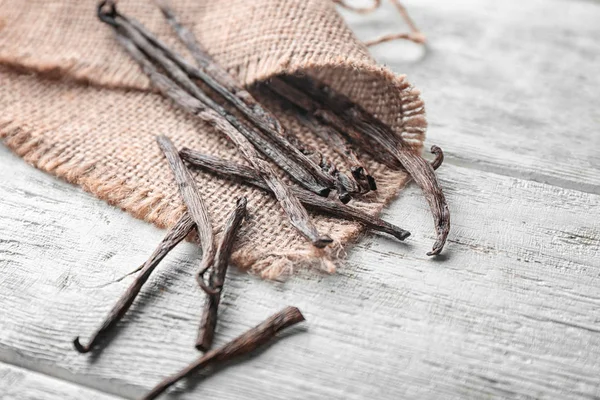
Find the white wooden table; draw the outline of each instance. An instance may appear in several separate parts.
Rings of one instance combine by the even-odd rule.
[[[384,214],[385,218],[414,232],[406,245],[378,235],[367,235],[349,250],[348,262],[332,277],[306,272],[284,283],[266,282],[236,270],[230,271],[217,334],[217,345],[222,344],[286,305],[297,305],[304,313],[308,322],[268,348],[213,374],[179,385],[171,399],[301,399],[600,398],[600,2],[588,0],[458,1],[410,0],[405,3],[430,41],[430,51],[423,57],[422,50],[412,43],[385,44],[372,50],[376,59],[405,74],[424,92],[430,124],[427,144],[438,144],[446,151],[446,164],[438,171],[452,211],[453,226],[444,255],[435,261],[424,256],[433,240],[431,217],[418,188],[408,187]],[[191,243],[179,247],[165,260],[124,319],[108,347],[97,356],[83,356],[72,350],[73,336],[88,337],[132,279],[112,282],[141,263],[165,233],[109,206],[77,188],[37,171],[0,145],[0,399],[99,399],[138,398],[163,377],[181,368],[199,355],[191,349],[203,300],[191,275],[199,259]],[[389,5],[367,17],[344,13],[360,38],[371,38],[379,32],[397,30],[398,16]]]

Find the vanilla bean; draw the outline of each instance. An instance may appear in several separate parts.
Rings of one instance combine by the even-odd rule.
[[[362,193],[366,193],[372,190],[377,190],[375,179],[369,174],[367,169],[359,159],[355,152],[351,147],[347,140],[333,127],[319,122],[314,115],[305,113],[298,113],[298,120],[324,141],[329,144],[331,148],[344,158],[345,161],[349,166],[352,175]]]
[[[196,226],[202,249],[202,259],[200,268],[196,278],[200,286],[206,291],[206,286],[203,278],[204,274],[213,264],[215,253],[214,237],[211,223],[207,208],[203,201],[195,182],[186,166],[181,159],[174,145],[168,137],[164,136],[158,136],[157,142],[165,156],[172,171],[180,193],[190,215]]]
[[[127,290],[111,310],[100,327],[92,336],[88,345],[81,345],[79,336],[74,339],[73,344],[76,350],[81,353],[86,353],[92,350],[93,348],[102,338],[124,315],[131,306],[137,295],[156,267],[165,256],[192,231],[195,225],[188,213],[184,213],[177,223],[173,226],[143,266],[140,273],[130,285]]]
[[[319,166],[324,173],[334,178],[334,182],[338,197],[342,203],[347,204],[352,198],[352,194],[359,192],[358,185],[353,185],[349,178],[344,173],[339,171],[332,162],[328,161],[324,156],[324,155],[300,142],[299,139],[292,135],[288,134],[285,137],[304,154],[312,160],[315,164]]]
[[[336,201],[320,197],[309,191],[302,188],[292,187],[291,189],[294,194],[305,206],[313,211],[351,221],[358,222],[362,224],[369,229],[389,234],[402,241],[410,236],[410,232],[389,223],[377,217],[372,216],[360,210],[340,203]],[[205,170],[228,178],[235,178],[264,190],[272,193],[271,189],[254,169],[212,156],[204,154],[184,147],[180,152],[181,157],[193,166],[198,167]]]
[[[330,126],[349,140],[356,146],[371,155],[374,159],[390,168],[395,169],[402,168],[401,163],[392,155],[382,149],[380,145],[369,137],[361,132],[328,109],[324,109],[322,104],[308,95],[298,88],[286,82],[284,76],[278,76],[270,79],[267,83],[269,88],[276,93],[284,94],[285,98],[307,113],[316,117],[323,123]]]
[[[133,25],[129,19],[117,13],[114,19],[117,29],[126,36],[151,59],[155,62],[181,87],[197,99],[202,102],[231,124],[251,142],[257,149],[287,172],[289,176],[308,189],[326,197],[334,183],[332,177],[326,176],[319,171],[320,176],[328,182],[321,183],[299,163],[290,157],[289,149],[280,147],[278,143],[273,143],[271,139],[258,130],[251,128],[209,97],[194,83],[182,68],[168,56],[174,52],[167,49],[163,50],[151,42],[147,37],[149,33],[145,35],[138,29],[144,29],[139,25]]]
[[[336,114],[330,110],[322,108],[318,108],[313,111],[313,115],[318,118],[318,120],[340,132],[359,149],[368,153],[377,161],[392,169],[398,170],[403,168],[402,164],[391,154],[381,147],[382,146],[370,137],[364,134],[354,126],[350,125]]]
[[[338,170],[334,163],[330,160],[326,159],[324,155],[310,147],[302,144],[295,136],[288,134],[288,140],[298,148],[305,154],[309,156],[316,164],[320,166],[322,171],[328,175],[335,177],[335,187],[338,193],[338,197],[342,203],[347,204],[352,198],[353,194],[368,192],[369,188],[364,191],[356,179],[356,175],[353,173],[353,179],[351,179],[344,173]],[[269,90],[268,92],[277,97],[282,107],[292,109],[297,112],[297,117],[301,123],[304,116],[298,113],[298,108],[282,96],[278,96],[275,92]],[[261,86],[265,93],[267,93],[268,86]],[[351,167],[351,172],[354,172],[354,167]],[[325,139],[326,143],[331,144]]]
[[[337,169],[337,167],[332,163],[323,158],[320,165],[322,170],[326,172],[335,178],[336,190],[337,191],[339,200],[344,204],[347,204],[352,198],[351,193],[359,193],[358,185],[354,182],[345,174]]]
[[[148,393],[142,400],[148,400],[155,399],[173,385],[182,379],[200,370],[215,364],[226,362],[235,358],[251,352],[263,345],[274,339],[277,334],[284,329],[304,321],[304,317],[296,307],[288,307],[273,315],[260,324],[244,333],[218,349],[210,351],[188,366],[179,372],[167,378],[161,382]]]
[[[353,188],[350,182],[348,177],[344,174],[338,171],[337,170],[335,175],[336,179],[335,182],[336,186],[336,190],[338,193],[338,197],[341,203],[346,204],[352,199],[350,192]]]
[[[285,81],[293,85],[299,90],[301,90],[341,117],[347,125],[355,128],[376,143],[389,154],[393,155],[400,163],[422,190],[433,215],[436,234],[436,240],[431,251],[426,254],[432,256],[440,253],[446,241],[450,228],[450,214],[445,198],[433,169],[431,165],[419,155],[413,152],[401,137],[393,132],[391,128],[343,95],[336,93],[330,88],[307,77],[302,78],[290,76],[285,76]]]
[[[294,196],[287,185],[279,178],[268,162],[260,157],[251,143],[225,119],[203,103],[180,88],[170,78],[159,72],[129,38],[120,33],[119,29],[115,28],[119,42],[135,61],[139,63],[143,71],[154,85],[165,97],[169,98],[183,110],[209,123],[230,139],[265,180],[288,216],[292,224],[302,235],[306,237],[317,247],[322,248],[333,241],[328,235],[321,236],[310,220],[308,214],[299,201]],[[103,11],[101,3],[98,10],[101,20],[114,27],[111,23],[115,21],[116,10],[112,9],[107,13]]]
[[[305,95],[279,78],[274,78],[269,81],[267,85],[263,85],[262,88],[268,89],[271,94],[275,96],[285,105],[290,105],[296,109],[298,120],[305,126],[324,141],[332,146],[329,146],[346,160],[354,178],[364,193],[377,188],[374,178],[369,174],[367,169],[364,165],[358,158],[346,139],[343,134],[336,130],[334,126],[324,124],[319,122],[314,114],[320,106]]]
[[[286,134],[278,120],[270,111],[266,109],[222,67],[204,50],[193,33],[181,23],[177,16],[164,0],[159,0],[157,3],[168,22],[181,39],[200,68],[191,69],[181,66],[192,76],[203,81],[210,87],[221,95],[263,131],[276,143],[310,171],[315,174],[316,178],[323,184],[332,184],[329,176],[319,174],[319,169],[290,143],[286,139]]]
[[[442,149],[436,145],[434,145],[430,148],[431,153],[435,155],[435,159],[431,162],[431,165],[434,170],[437,170],[442,164],[444,160],[444,155]]]
[[[226,276],[227,269],[235,238],[241,224],[246,214],[247,199],[243,196],[237,200],[234,211],[230,214],[224,225],[223,235],[219,244],[208,284],[215,294],[209,295],[204,308],[197,340],[196,344],[196,348],[203,351],[208,351],[212,344],[217,321],[218,309],[220,302],[222,290]]]
[[[149,42],[171,60],[191,78],[203,81],[206,85],[219,94],[251,121],[253,125],[257,126],[263,134],[243,126],[239,127],[236,119],[219,106],[215,109],[220,113],[225,112],[229,121],[235,126],[266,156],[278,165],[300,184],[320,195],[327,196],[329,188],[333,187],[333,178],[323,174],[315,164],[288,141],[284,131],[276,117],[267,110],[224,69],[218,64],[202,49],[191,31],[181,25],[172,10],[164,2],[159,5],[166,18],[201,68],[199,68],[189,63],[182,57],[173,51],[142,25],[133,19],[122,17],[131,27],[136,29]]]

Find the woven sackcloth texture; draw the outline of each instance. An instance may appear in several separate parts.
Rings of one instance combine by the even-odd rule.
[[[171,226],[185,209],[167,164],[155,142],[156,135],[167,134],[179,148],[185,146],[240,162],[245,162],[230,142],[208,126],[181,111],[154,91],[136,64],[120,49],[110,29],[96,19],[94,0],[0,0],[0,137],[7,146],[34,166],[78,185],[102,199],[160,227]],[[209,52],[247,87],[281,73],[304,72],[320,78],[389,124],[420,152],[426,124],[419,94],[403,79],[376,64],[346,26],[330,0],[175,0],[171,4]],[[201,172],[194,172],[216,232],[240,195],[249,198],[249,217],[243,228],[232,259],[233,264],[268,278],[275,278],[302,265],[333,271],[343,245],[361,232],[358,224],[314,214],[314,221],[320,232],[330,234],[336,243],[327,249],[317,251],[291,227],[279,205],[267,194],[251,187]],[[368,159],[367,163],[378,182],[379,191],[349,203],[376,215],[407,181],[406,173],[389,170]],[[188,56],[151,0],[121,0],[118,5],[121,12],[137,19],[184,55]],[[319,147],[331,159],[338,160],[334,153],[298,125],[292,116],[263,99],[281,119],[283,125],[307,142]]]

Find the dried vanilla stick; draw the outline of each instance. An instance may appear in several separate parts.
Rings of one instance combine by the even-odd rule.
[[[135,26],[126,18],[118,14],[115,18],[117,26],[128,38],[132,40],[139,49],[143,51],[145,55],[161,67],[177,84],[206,105],[231,124],[241,133],[262,153],[287,172],[289,176],[305,187],[321,195],[326,196],[335,183],[333,177],[327,176],[319,169],[319,174],[327,181],[324,183],[320,182],[305,168],[291,157],[290,153],[273,142],[260,131],[252,128],[207,96],[192,80],[188,74],[171,58],[177,58],[170,49],[162,50],[146,37],[149,33],[145,34]]]
[[[304,100],[305,95],[279,78],[275,78],[270,80],[268,85],[263,85],[263,88],[268,90],[272,95],[277,97],[281,102],[294,108],[297,113],[298,120],[312,132],[330,145],[332,149],[342,156],[348,164],[352,174],[358,186],[362,189],[363,193],[377,189],[375,180],[368,172],[367,168],[364,165],[358,158],[345,137],[332,126],[326,124],[320,123],[315,115],[318,107],[314,102]]]
[[[155,87],[166,97],[170,98],[173,102],[186,111],[209,123],[229,138],[238,148],[244,156],[265,180],[288,216],[292,224],[301,234],[309,239],[314,246],[322,248],[333,241],[328,235],[320,235],[300,202],[294,196],[287,185],[279,178],[268,162],[260,157],[253,146],[243,134],[239,131],[225,118],[204,102],[197,99],[178,86],[175,82],[159,71],[146,56],[126,34],[123,28],[122,19],[113,5],[109,10],[105,10],[102,2],[98,9],[99,18],[115,29],[119,42],[134,60],[138,62]],[[171,72],[177,74],[177,69]]]
[[[229,361],[240,356],[247,354],[266,344],[275,338],[278,333],[284,329],[304,321],[304,317],[296,307],[288,307],[273,315],[260,324],[244,333],[218,349],[210,351],[205,354],[197,360],[179,372],[167,378],[161,382],[142,398],[142,400],[151,400],[156,398],[163,393],[170,387],[182,379],[189,376],[194,373],[211,366]]]
[[[221,297],[221,293],[225,279],[228,265],[234,242],[237,232],[246,214],[247,199],[242,197],[237,200],[235,208],[226,221],[224,225],[223,234],[216,253],[215,259],[208,283],[209,288],[213,291],[208,297],[201,319],[200,328],[196,344],[196,348],[203,351],[208,351],[212,345],[215,330],[217,322],[218,309]]]
[[[358,209],[339,203],[339,202],[318,196],[313,193],[302,188],[291,187],[291,189],[296,197],[308,208],[312,210],[323,214],[361,223],[370,230],[377,231],[389,234],[402,241],[410,236],[410,232],[389,223],[377,217],[372,216]],[[250,167],[243,166],[227,160],[220,159],[216,157],[204,154],[187,148],[183,148],[180,153],[183,159],[194,166],[219,175],[229,178],[237,178],[243,182],[257,187],[272,193],[269,187],[261,177],[256,170]]]
[[[354,130],[359,132],[359,137],[367,137],[371,146],[370,151],[374,153],[386,153],[396,158],[422,190],[433,214],[436,233],[436,240],[431,251],[426,254],[432,256],[440,253],[446,241],[450,228],[450,214],[445,198],[432,167],[426,160],[411,150],[404,140],[389,127],[346,97],[333,91],[331,88],[308,77],[286,76],[281,78],[300,91],[304,92],[306,96],[320,103],[321,107],[320,112],[332,115],[332,119],[341,119],[346,127],[346,132]]]
[[[142,25],[133,19],[120,16],[125,27],[134,28],[150,43],[172,61],[191,78],[201,80],[209,87],[219,94],[253,123],[261,131],[255,131],[237,123],[237,119],[228,117],[228,121],[241,131],[256,147],[262,153],[278,165],[300,184],[309,190],[326,197],[330,189],[334,187],[334,178],[324,173],[313,161],[287,140],[287,136],[276,117],[266,109],[227,72],[208,55],[201,47],[191,32],[181,24],[173,12],[165,3],[158,1],[159,5],[167,20],[187,47],[199,66],[194,66],[169,48]],[[225,109],[221,107],[217,111],[222,114]],[[132,38],[138,45],[139,41]]]
[[[127,290],[111,310],[102,324],[94,334],[87,345],[81,345],[79,336],[74,339],[73,343],[76,350],[81,353],[86,353],[92,350],[106,334],[124,315],[130,307],[143,286],[163,258],[192,231],[195,225],[188,213],[184,213],[177,223],[171,228],[165,237],[149,258],[143,265],[139,274],[130,285]]]
[[[196,226],[202,249],[202,259],[200,269],[196,277],[199,284],[206,292],[206,285],[204,284],[203,275],[213,264],[215,253],[214,237],[211,223],[207,208],[202,198],[194,180],[181,159],[173,143],[165,136],[158,136],[157,141],[166,158],[175,178],[177,184],[181,195],[189,213]]]

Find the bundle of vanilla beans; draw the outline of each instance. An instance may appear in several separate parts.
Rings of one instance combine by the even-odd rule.
[[[304,320],[297,308],[289,307],[218,350],[209,351],[213,340],[221,294],[236,234],[246,214],[246,198],[240,198],[224,225],[220,242],[216,246],[209,214],[187,165],[199,168],[258,187],[274,195],[296,229],[316,247],[322,248],[333,242],[329,236],[319,233],[309,217],[306,208],[340,218],[358,222],[370,229],[390,234],[402,241],[411,233],[348,205],[351,199],[377,189],[377,184],[361,160],[359,151],[366,151],[376,160],[393,169],[404,169],[422,189],[433,213],[437,240],[428,255],[438,255],[443,247],[450,227],[448,207],[434,172],[443,162],[443,153],[437,146],[431,148],[436,157],[431,164],[411,150],[404,140],[389,127],[346,97],[308,76],[278,76],[256,89],[266,92],[286,108],[292,110],[300,122],[338,152],[345,165],[342,172],[316,149],[304,144],[290,132],[285,132],[277,119],[203,50],[191,31],[182,25],[172,10],[165,3],[159,3],[162,13],[194,58],[196,66],[169,48],[137,21],[118,12],[114,2],[104,1],[98,5],[98,17],[113,29],[120,44],[139,65],[157,90],[184,110],[210,124],[233,142],[251,166],[243,166],[186,148],[178,150],[166,136],[158,136],[157,141],[169,164],[187,210],[171,229],[145,264],[137,270],[139,274],[92,337],[88,345],[82,345],[77,337],[74,341],[75,348],[82,353],[91,351],[128,310],[150,275],[166,254],[193,231],[197,231],[202,251],[201,265],[196,277],[199,285],[208,297],[202,316],[196,347],[207,353],[189,367],[159,384],[145,399],[154,398],[180,379],[206,366],[246,353],[272,338],[280,329]],[[275,171],[271,163],[275,164],[291,178],[293,185],[286,184]],[[214,100],[214,96],[226,101],[225,106]],[[231,109],[241,113],[246,118],[240,119]],[[328,197],[334,190],[338,199]]]

